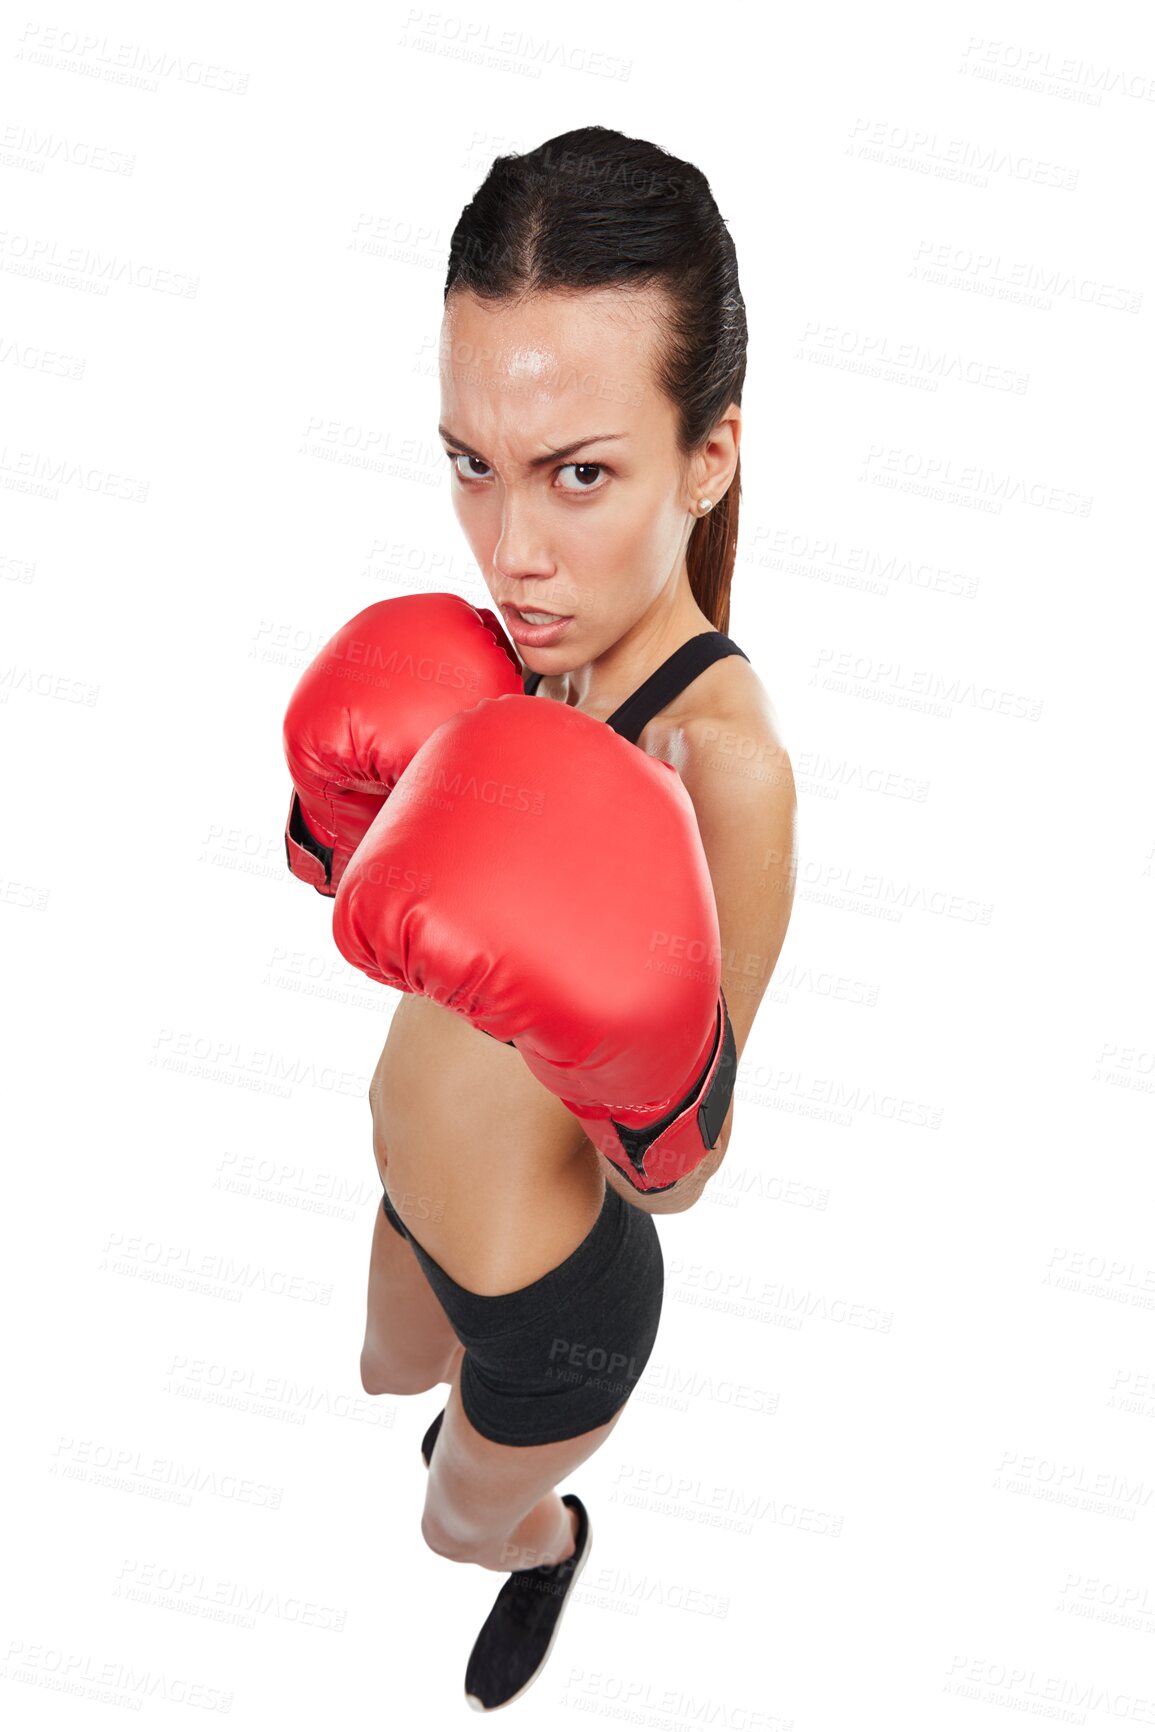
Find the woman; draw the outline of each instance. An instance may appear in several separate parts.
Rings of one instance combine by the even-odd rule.
[[[571,705],[676,767],[693,804],[717,902],[723,953],[722,983],[739,1056],[784,941],[794,886],[794,786],[772,708],[756,671],[726,632],[737,529],[745,319],[732,242],[701,172],[650,144],[595,126],[556,137],[525,156],[498,158],[454,230],[444,297],[441,425],[456,513],[538,701]],[[374,1224],[361,1378],[368,1393],[416,1393],[447,1382],[450,1397],[422,1444],[430,1469],[421,1531],[440,1555],[509,1574],[470,1659],[465,1688],[474,1707],[494,1708],[518,1695],[540,1671],[591,1534],[584,1504],[553,1489],[608,1439],[653,1347],[662,1302],[662,1260],[653,1215],[690,1208],[725,1155],[733,1120],[732,1100],[717,1143],[694,1171],[669,1189],[644,1194],[595,1149],[570,1111],[533,1077],[518,1053],[432,1000],[410,992],[399,1002],[370,1088],[375,1154],[386,1198]]]

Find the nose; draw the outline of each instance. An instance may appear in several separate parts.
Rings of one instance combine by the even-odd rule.
[[[507,489],[502,504],[499,532],[492,556],[493,569],[507,585],[517,588],[522,582],[546,580],[553,576],[556,566],[537,525],[532,505],[528,500],[516,498],[514,493]]]

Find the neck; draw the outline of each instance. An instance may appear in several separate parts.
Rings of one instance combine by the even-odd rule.
[[[692,637],[716,629],[689,595],[686,604],[659,619],[643,619],[593,661],[553,676],[558,681],[560,700],[602,721],[614,712],[673,652]]]

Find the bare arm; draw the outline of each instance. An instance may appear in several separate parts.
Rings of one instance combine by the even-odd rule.
[[[739,1060],[783,945],[792,909],[796,874],[796,795],[790,760],[768,713],[755,734],[737,732],[718,720],[701,720],[685,728],[674,763],[693,802],[717,903],[722,949],[722,983]],[[650,1194],[639,1192],[613,1164],[603,1158],[607,1183],[628,1201],[651,1215],[680,1213],[694,1205],[726,1155],[735,1109],[732,1099],[717,1143],[695,1169],[668,1190]]]

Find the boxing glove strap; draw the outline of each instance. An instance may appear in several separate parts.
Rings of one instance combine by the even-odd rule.
[[[623,1126],[610,1115],[608,1119],[630,1166],[609,1153],[599,1139],[592,1139],[638,1190],[650,1195],[671,1188],[699,1164],[707,1150],[715,1147],[731,1102],[736,1074],[736,1046],[724,994],[720,989],[714,1040],[705,1066],[682,1100],[661,1118],[644,1127]],[[677,1169],[673,1178],[662,1184],[650,1183],[646,1167],[647,1155],[660,1155],[660,1161],[651,1160],[651,1168]]]
[[[323,895],[333,896],[331,885],[333,856],[333,848],[325,846],[310,831],[303,816],[299,793],[294,789],[285,836],[286,859],[291,873],[314,887]]]
[[[482,1029],[481,1032],[485,1033],[492,1038],[500,1040],[500,1037],[491,1034],[491,1031]],[[512,1046],[516,1044],[514,1040],[510,1039],[502,1043]]]

